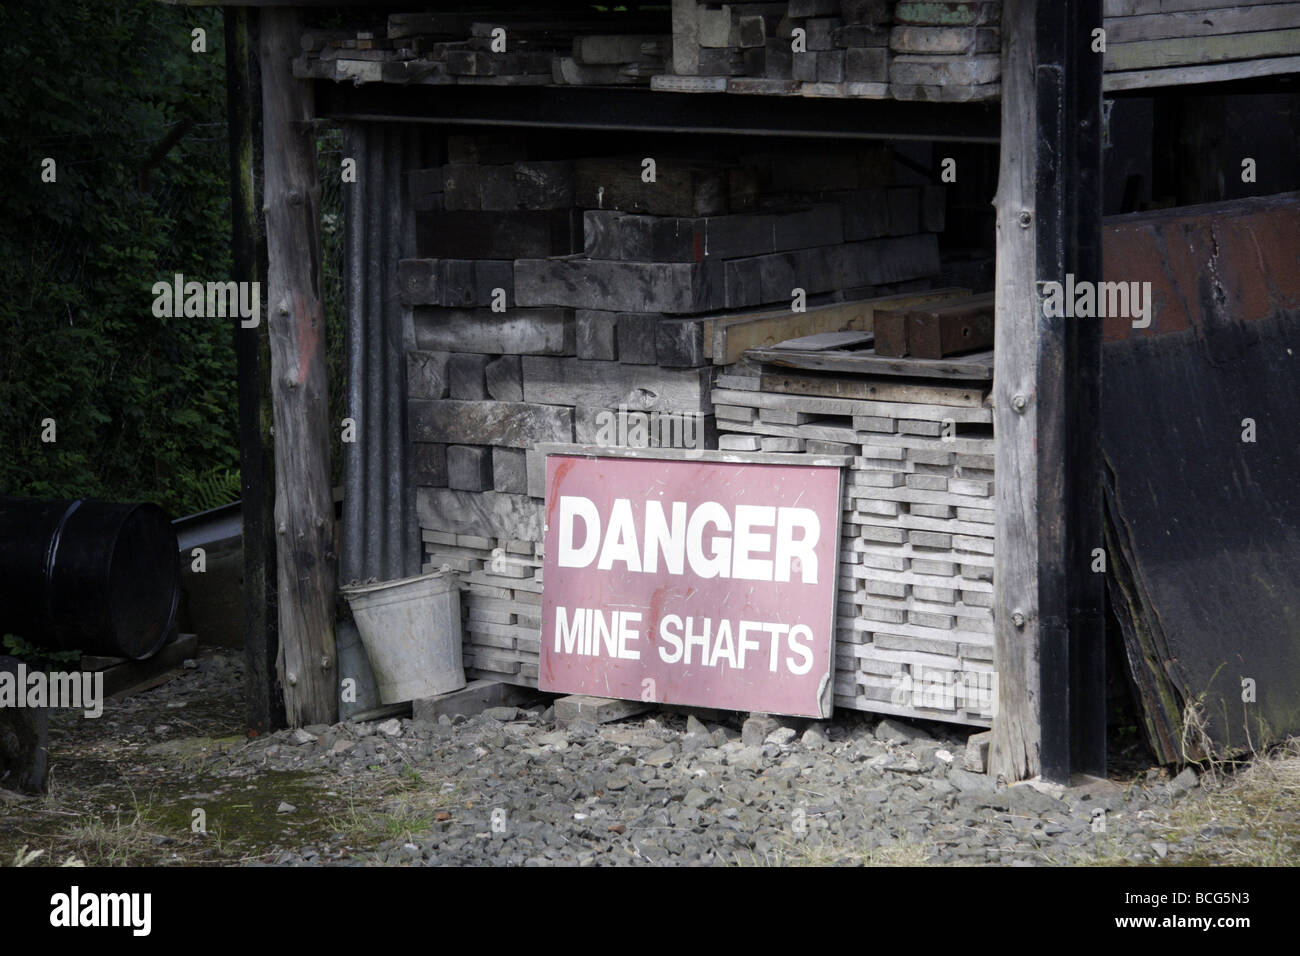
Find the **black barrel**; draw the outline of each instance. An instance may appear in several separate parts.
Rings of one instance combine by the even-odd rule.
[[[180,596],[180,570],[176,537],[167,514],[156,505],[115,503],[86,499],[54,501],[0,497],[0,629],[52,650],[71,650],[136,659],[148,658],[159,649],[172,626]]]

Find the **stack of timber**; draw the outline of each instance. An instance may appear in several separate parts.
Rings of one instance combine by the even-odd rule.
[[[1239,80],[1245,78],[1300,72],[1300,3],[1265,0],[1229,3],[1223,0],[1103,0],[1105,40],[1103,87],[1106,91]]]
[[[394,13],[359,29],[308,29],[302,36],[302,53],[294,63],[295,76],[356,83],[381,82],[405,84],[643,86],[672,91],[875,98],[952,102],[996,100],[1000,90],[1000,0],[787,0],[722,4],[692,0],[671,0],[671,13],[664,4],[599,11],[589,6],[540,13],[521,4],[471,12]],[[1105,90],[1216,82],[1300,71],[1300,5],[1279,0],[1103,0]]]
[[[962,102],[996,99],[1000,94],[1000,35],[1001,5],[999,0],[971,0],[967,2],[916,2],[901,0],[895,6],[894,27],[890,35],[889,47],[895,54],[889,73],[892,95],[899,100]]]
[[[990,350],[941,361],[877,356],[868,331],[814,335],[748,354],[761,371],[751,388],[716,388],[712,395],[720,430],[719,448],[743,451],[848,455],[854,459],[844,481],[836,639],[835,705],[849,708],[989,727],[996,695],[993,673],[994,452],[990,392],[992,361]],[[895,301],[876,303],[876,314],[905,304]]]
[[[441,85],[601,85],[648,84],[651,76],[664,71],[669,42],[666,17],[661,13],[622,10],[600,13],[588,8],[542,16],[532,7],[515,7],[465,12],[392,13],[385,21],[359,30],[309,29],[302,36],[302,53],[294,63],[295,76],[341,81]]]
[[[413,308],[416,348],[408,353],[407,376],[412,467],[427,570],[449,567],[460,572],[465,662],[469,675],[535,683],[540,621],[541,503],[528,496],[526,456],[534,442],[572,440],[574,410],[525,400],[522,371],[525,357],[573,355],[575,343],[573,310],[517,308],[514,301],[514,257],[565,254],[581,248],[581,219],[572,210],[572,164],[566,160],[529,161],[525,138],[511,134],[447,136],[445,164],[408,172],[407,183],[416,217],[416,255],[398,262],[399,286],[405,303]]]
[[[889,25],[892,19],[893,0],[791,0],[787,3],[749,3],[722,5],[685,0],[675,0],[673,7],[673,41],[672,74],[653,78],[652,88],[693,92],[722,92],[779,95],[885,98],[889,95]]]
[[[571,85],[614,85],[645,84],[653,76],[664,72],[666,59],[671,46],[670,37],[662,35],[590,35],[574,37],[571,56],[558,57],[553,64],[553,79],[556,84]]]
[[[716,380],[758,381],[742,351],[802,334],[870,327],[875,300],[886,293],[933,299],[928,290],[940,268],[936,234],[943,226],[944,187],[900,185],[887,147],[857,145],[823,149],[809,156],[757,152],[738,157],[657,157],[650,176],[641,156],[534,158],[529,140],[508,133],[446,137],[446,163],[407,174],[416,219],[415,254],[398,262],[400,289],[413,314],[416,348],[408,353],[407,381],[414,481],[428,568],[452,567],[460,572],[470,674],[536,686],[546,456],[539,444],[716,449],[718,429],[711,396]]]

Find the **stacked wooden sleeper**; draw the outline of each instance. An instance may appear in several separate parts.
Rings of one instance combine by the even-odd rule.
[[[890,69],[891,92],[895,99],[956,102],[996,99],[1000,94],[1000,31],[1001,5],[999,0],[968,0],[964,2],[918,2],[899,0],[894,9],[894,27],[890,36],[890,46],[895,54]]]
[[[920,378],[933,369],[916,362],[916,377],[800,371],[766,364],[750,389],[714,389],[722,449],[853,455],[844,483],[837,612],[835,704],[847,708],[989,726],[996,697],[993,664],[992,578],[994,554],[992,413],[986,379],[957,382]]]
[[[753,329],[825,328],[862,312],[854,299],[927,286],[940,268],[934,230],[942,227],[942,188],[891,185],[892,158],[881,146],[828,149],[813,158],[761,152],[726,161],[658,157],[653,183],[643,180],[643,157],[533,158],[527,142],[506,134],[448,138],[446,163],[407,176],[417,221],[416,257],[398,262],[400,289],[413,311],[417,347],[407,355],[412,464],[428,568],[451,566],[462,574],[466,658],[472,675],[536,684],[545,459],[538,444],[718,446],[711,394],[716,368],[724,381],[754,373],[736,352],[736,341],[752,342]],[[791,311],[794,288],[806,287],[808,312]]]

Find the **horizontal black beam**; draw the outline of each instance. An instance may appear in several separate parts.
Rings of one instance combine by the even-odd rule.
[[[943,141],[997,143],[1001,114],[997,103],[918,103],[883,100],[791,97],[714,93],[678,93],[645,89],[373,84],[355,85],[316,81],[316,110],[319,117],[338,120],[423,122],[452,125],[480,125],[680,133],[726,133],[767,136],[798,136],[898,140],[917,139]]]

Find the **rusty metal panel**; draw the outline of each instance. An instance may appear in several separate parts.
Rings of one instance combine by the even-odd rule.
[[[548,456],[542,642],[538,683],[541,690],[813,717],[829,717],[832,697],[834,604],[837,575],[840,473],[836,467],[558,456]]]
[[[1108,223],[1104,236],[1105,278],[1153,282],[1154,304],[1149,328],[1135,329],[1124,319],[1108,320],[1103,357],[1103,449],[1110,476],[1106,492],[1108,589],[1124,638],[1131,673],[1142,700],[1148,738],[1163,761],[1199,758],[1209,746],[1220,752],[1242,751],[1300,731],[1300,382],[1300,201],[1292,195],[1119,217]]]
[[[1127,316],[1109,316],[1102,321],[1105,342],[1195,329],[1197,337],[1213,337],[1215,329],[1226,320],[1234,323],[1251,322],[1300,307],[1300,192],[1272,196],[1109,217],[1104,229],[1104,277],[1107,282],[1149,282],[1154,306],[1149,327],[1137,328]]]

